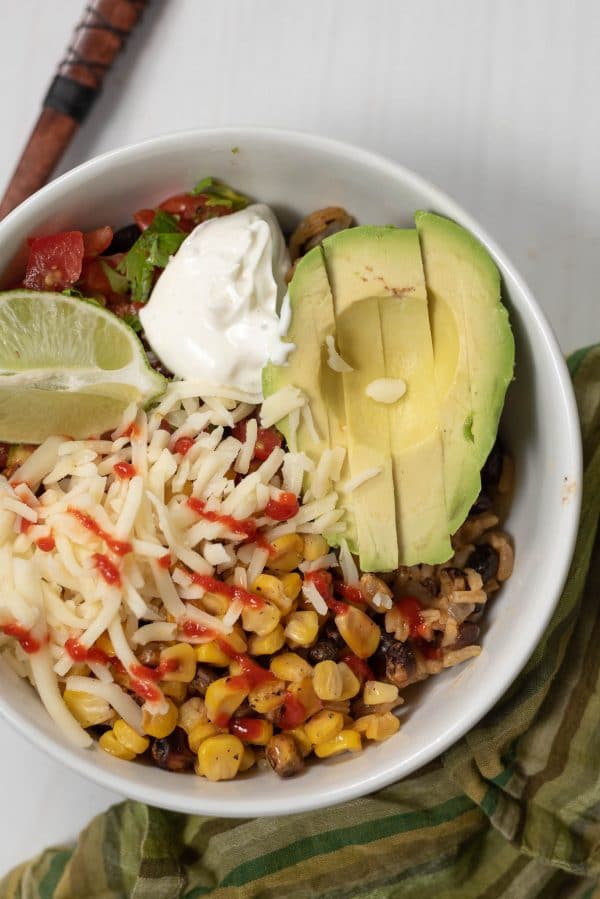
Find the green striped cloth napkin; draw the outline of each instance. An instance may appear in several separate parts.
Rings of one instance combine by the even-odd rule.
[[[599,346],[574,353],[569,362],[579,406],[585,453],[584,499],[579,536],[568,581],[549,627],[522,674],[498,704],[475,729],[439,759],[402,782],[369,797],[326,810],[275,819],[235,820],[185,816],[127,801],[99,816],[84,830],[74,848],[50,849],[11,872],[0,885],[0,896],[7,899],[191,899],[207,896],[224,899],[284,897],[288,899],[392,899],[430,899],[492,899],[499,896],[517,899],[589,899],[600,896],[600,538],[597,534],[600,509],[600,350]]]

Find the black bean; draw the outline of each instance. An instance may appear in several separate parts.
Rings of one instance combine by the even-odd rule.
[[[311,664],[315,665],[320,662],[329,660],[336,661],[338,660],[340,649],[332,640],[319,640],[308,652],[308,659]]]
[[[207,688],[218,676],[214,670],[208,667],[201,665],[197,665],[195,678],[190,682],[189,687],[191,693],[197,695],[204,696]]]
[[[477,624],[470,621],[464,621],[459,626],[457,638],[453,644],[447,648],[455,650],[458,649],[475,644],[478,640],[480,629]]]
[[[265,752],[266,758],[271,767],[280,777],[284,778],[292,776],[300,772],[304,767],[304,761],[296,743],[293,737],[288,734],[280,733],[272,736],[267,745]]]
[[[415,672],[416,666],[416,659],[413,648],[409,644],[398,641],[389,634],[382,632],[377,652],[369,660],[369,665],[377,676],[386,678],[399,686],[405,685]]]
[[[112,241],[102,255],[110,255],[128,252],[141,234],[141,230],[136,224],[132,223],[119,229],[114,232]]]
[[[499,482],[502,470],[503,458],[504,452],[500,440],[497,439],[483,467],[481,474],[481,478],[483,487],[486,492],[491,488],[496,486]]]
[[[498,569],[498,553],[490,544],[481,544],[475,547],[475,548],[466,561],[465,567],[474,569],[481,577],[484,583],[495,577]]]
[[[0,471],[3,471],[7,466],[10,447],[10,444],[6,443],[0,443]]]
[[[138,658],[141,664],[145,666],[154,668],[158,666],[160,662],[160,657],[162,649],[166,647],[165,643],[151,642],[142,647],[138,653]]]
[[[340,650],[346,647],[346,645],[334,621],[327,621],[324,627],[323,632],[324,637],[335,645]]]
[[[194,764],[194,755],[188,747],[186,733],[180,728],[176,728],[168,737],[161,739],[155,739],[152,744],[151,752],[153,760],[159,767],[172,771],[182,771],[191,769]]]

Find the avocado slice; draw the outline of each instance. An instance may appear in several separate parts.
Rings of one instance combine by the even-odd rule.
[[[335,334],[335,320],[332,295],[320,245],[300,259],[289,287],[289,294],[292,318],[286,339],[296,345],[284,366],[267,363],[261,376],[265,398],[288,384],[301,389],[307,395],[319,440],[315,442],[302,420],[296,436],[298,446],[316,465],[325,449],[337,446],[346,447],[343,392],[340,376],[327,367],[325,344],[326,337]],[[340,497],[338,505],[346,511],[344,518],[345,530],[339,534],[334,530],[325,536],[332,545],[337,545],[341,536],[345,537],[351,550],[357,552],[355,531],[349,498]],[[289,423],[287,417],[276,425],[289,442]]]
[[[366,226],[343,231],[325,240],[323,247],[334,300],[340,353],[357,371],[343,375],[348,427],[347,437],[352,475],[374,464],[382,465],[384,473],[361,487],[354,500],[361,564],[364,569],[361,521],[369,509],[372,542],[385,548],[394,536],[398,547],[398,565],[445,562],[452,554],[445,502],[440,418],[434,380],[433,353],[424,276],[417,232],[390,227]],[[367,384],[379,377],[400,378],[408,385],[405,397],[390,405],[375,402],[364,395]],[[390,464],[376,461],[372,446],[368,454],[364,453],[368,442],[377,444],[377,450],[389,457]],[[387,547],[385,565],[378,560],[378,570],[388,570],[393,554]],[[371,492],[361,494],[371,484]],[[395,520],[396,534],[390,525]]]
[[[433,344],[435,380],[440,410],[443,440],[445,493],[450,531],[454,532],[464,521],[481,488],[480,471],[494,443],[507,388],[513,376],[515,347],[507,310],[501,303],[499,272],[490,255],[474,236],[453,221],[431,213],[420,211],[415,216],[426,279]]]

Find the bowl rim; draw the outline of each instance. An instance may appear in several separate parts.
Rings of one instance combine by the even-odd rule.
[[[474,219],[449,195],[421,175],[383,155],[346,142],[305,131],[253,126],[229,126],[182,130],[156,136],[99,154],[61,175],[15,208],[0,224],[0,243],[39,202],[60,196],[64,185],[84,185],[90,174],[104,176],[115,165],[159,152],[167,153],[183,142],[232,139],[235,145],[245,139],[267,139],[275,143],[305,146],[344,157],[427,194],[432,202],[473,233],[489,251],[502,271],[507,273],[515,285],[516,303],[527,308],[533,319],[536,336],[545,346],[551,360],[567,436],[565,458],[575,480],[575,488],[561,520],[561,559],[553,564],[557,571],[555,593],[532,629],[529,638],[515,649],[511,671],[498,678],[476,703],[471,703],[459,721],[421,751],[368,777],[318,792],[307,791],[295,799],[293,807],[275,793],[253,801],[224,797],[214,799],[196,794],[183,798],[160,786],[135,783],[128,775],[106,770],[97,765],[92,754],[87,757],[42,732],[37,724],[25,720],[0,692],[0,714],[32,744],[75,772],[120,795],[163,808],[186,813],[243,818],[298,813],[335,805],[382,789],[420,769],[454,744],[480,721],[497,702],[522,670],[538,643],[556,607],[566,580],[576,541],[581,503],[582,449],[576,402],[566,362],[550,325],[525,282],[501,248]]]

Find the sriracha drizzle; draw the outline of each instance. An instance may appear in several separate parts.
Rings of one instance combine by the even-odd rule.
[[[16,622],[12,622],[4,625],[0,628],[5,635],[15,638],[20,644],[22,648],[26,653],[31,654],[38,652],[41,648],[41,644],[37,639],[32,636],[31,632],[21,625]]]
[[[118,540],[106,532],[93,517],[79,509],[70,506],[67,511],[85,528],[90,531],[103,540],[116,555],[123,556],[131,552],[133,548],[129,542]]]
[[[225,583],[207,575],[199,574],[195,572],[190,572],[190,576],[193,582],[197,584],[208,592],[220,594],[227,596],[231,600],[238,600],[246,607],[257,609],[262,609],[265,605],[265,600],[257,594],[249,592],[243,588]]]

